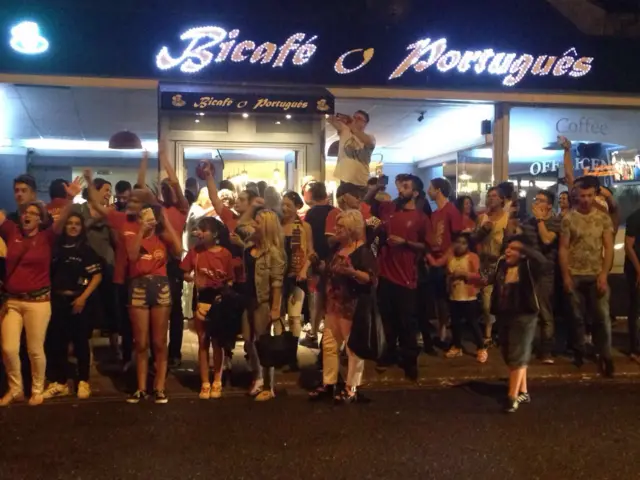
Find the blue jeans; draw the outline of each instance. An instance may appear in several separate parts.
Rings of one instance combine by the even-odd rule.
[[[609,290],[604,294],[600,294],[597,289],[597,276],[573,276],[574,289],[568,295],[573,323],[574,340],[573,345],[577,354],[585,355],[585,312],[589,311],[593,321],[593,338],[596,352],[606,359],[611,359],[611,321],[609,311]]]

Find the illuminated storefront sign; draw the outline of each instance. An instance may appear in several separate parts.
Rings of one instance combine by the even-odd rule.
[[[237,41],[241,30],[235,29],[228,32],[224,29],[214,26],[207,26],[190,29],[181,35],[179,39],[190,42],[179,56],[175,57],[170,54],[168,47],[163,47],[156,57],[156,65],[163,70],[171,69],[179,66],[181,71],[188,73],[196,73],[208,66],[211,62],[222,63],[228,60],[238,63],[244,62],[265,64],[269,64],[273,67],[283,67],[288,60],[295,65],[305,65],[318,49],[314,43],[317,37],[313,36],[307,37],[306,33],[297,33],[291,36],[281,45],[270,42],[265,42],[259,45],[250,40]]]
[[[450,50],[446,38],[432,40],[426,37],[406,47],[410,52],[391,73],[387,80],[400,79],[410,70],[421,73],[433,66],[441,73],[452,72],[463,74],[472,72],[478,75],[493,75],[503,77],[502,85],[512,87],[528,75],[578,78],[590,73],[594,57],[579,57],[574,47],[559,55],[534,55],[526,53],[509,53],[497,51],[491,48],[470,51]],[[319,48],[315,43],[319,36],[302,33],[293,34],[281,44],[266,42],[259,44],[252,40],[242,40],[238,28],[228,31],[215,25],[190,29],[179,37],[187,43],[181,54],[174,56],[167,46],[162,47],[156,58],[156,66],[162,70],[179,69],[186,73],[197,73],[213,63],[220,64],[231,62],[270,65],[275,68],[290,65],[301,67],[309,63]],[[356,48],[344,52],[334,60],[333,69],[337,74],[348,75],[375,64],[375,48]]]
[[[334,98],[329,95],[323,96],[270,94],[260,95],[241,93],[211,93],[175,92],[161,92],[161,108],[171,110],[204,111],[232,113],[238,112],[305,114],[332,114],[334,110]]]
[[[447,39],[443,38],[433,41],[427,38],[410,45],[406,49],[411,51],[392,73],[389,80],[399,78],[410,69],[420,73],[435,65],[438,71],[443,73],[455,70],[459,73],[489,74],[503,77],[503,86],[514,86],[527,75],[544,76],[550,73],[556,77],[568,75],[575,78],[584,76],[591,70],[593,57],[578,57],[575,48],[571,48],[561,56],[538,55],[497,52],[492,49],[488,49],[469,51],[447,50]]]
[[[30,21],[26,21],[20,23],[12,28],[10,32],[11,36],[9,42],[12,49],[19,53],[29,55],[41,54],[48,50],[49,44],[48,40],[42,36],[38,24]]]

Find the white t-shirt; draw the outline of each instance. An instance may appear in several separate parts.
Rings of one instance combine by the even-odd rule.
[[[334,176],[343,182],[347,182],[362,186],[366,186],[370,175],[369,168],[372,153],[375,148],[375,138],[370,135],[372,142],[372,146],[365,146],[348,128],[344,128],[339,131],[339,148],[336,168],[334,171]]]

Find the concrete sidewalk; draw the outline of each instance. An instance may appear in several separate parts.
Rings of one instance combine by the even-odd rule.
[[[497,347],[490,349],[488,362],[480,365],[475,358],[475,347],[468,345],[469,354],[455,359],[446,359],[440,351],[437,356],[421,354],[419,358],[419,377],[416,383],[405,379],[402,370],[396,367],[378,369],[374,362],[365,362],[364,386],[372,388],[408,388],[455,385],[473,381],[493,381],[506,378],[507,371]],[[135,389],[135,368],[123,373],[120,365],[111,358],[107,338],[93,338],[94,362],[91,381],[94,397],[113,397],[122,396]],[[197,395],[200,387],[197,360],[197,336],[189,330],[185,330],[182,350],[183,359],[181,367],[171,370],[167,382],[167,390],[173,396],[184,396]],[[293,393],[302,393],[304,389],[313,388],[322,378],[316,367],[317,356],[319,351],[300,346],[298,353],[300,372],[277,371],[276,376],[277,387]],[[528,375],[532,379],[547,379],[573,381],[597,379],[599,375],[595,363],[588,361],[580,369],[572,364],[572,358],[565,356],[556,356],[554,365],[544,365],[533,359]],[[233,367],[230,375],[225,373],[225,394],[244,394],[252,381],[244,355],[243,342],[238,341],[233,356]],[[640,376],[640,365],[632,361],[621,351],[625,338],[626,321],[616,328],[613,345],[619,346],[613,351],[617,379]]]

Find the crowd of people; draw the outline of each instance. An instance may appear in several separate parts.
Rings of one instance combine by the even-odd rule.
[[[320,350],[321,384],[309,394],[310,399],[347,403],[368,401],[359,390],[365,363],[349,346],[350,332],[364,310],[380,312],[386,345],[377,367],[400,366],[408,379],[417,380],[420,351],[452,358],[464,356],[463,340],[469,332],[477,362],[484,363],[497,345],[510,372],[506,411],[515,412],[520,404],[531,402],[526,378],[537,328],[541,330],[538,354],[543,363],[554,363],[557,319],[565,318],[570,326],[567,344],[579,366],[590,356],[586,345],[592,335],[595,358],[603,375],[613,376],[608,278],[613,259],[613,239],[618,223],[613,195],[594,177],[575,178],[567,169],[568,191],[560,195],[556,214],[554,192],[538,190],[529,217],[521,206],[513,185],[507,181],[488,190],[483,212],[477,211],[470,196],[456,196],[447,178],[433,178],[426,187],[420,178],[409,173],[396,176],[397,199],[384,194],[389,178],[369,178],[369,163],[376,139],[364,132],[370,118],[361,110],[351,117],[339,116],[329,119],[341,137],[336,175],[341,181],[333,198],[322,181],[306,180],[300,194],[291,190],[281,195],[269,185],[246,184],[242,190],[226,180],[216,186],[212,165],[205,161],[198,168],[204,187],[183,191],[162,147],[158,156],[166,176],[157,192],[146,185],[147,157],[142,158],[137,185],[118,181],[113,202],[111,184],[88,171],[73,181],[57,180],[51,183],[49,205],[37,201],[35,180],[25,173],[13,181],[17,212],[0,215],[0,236],[6,244],[1,329],[2,356],[9,387],[0,401],[1,407],[25,398],[21,367],[21,343],[26,349],[31,369],[30,405],[39,405],[46,399],[70,394],[66,367],[70,344],[78,365],[77,398],[90,397],[90,337],[96,315],[106,319],[113,344],[125,366],[136,364],[137,388],[126,400],[133,404],[148,398],[148,376],[152,369],[154,402],[167,403],[165,384],[168,369],[180,364],[184,317],[191,319],[197,336],[201,400],[223,396],[222,374],[241,335],[253,379],[249,393],[259,402],[274,399],[275,369],[265,364],[258,347],[261,337],[287,332],[304,346]],[[633,358],[638,358],[636,297],[640,269],[637,244],[640,214],[634,214],[628,221],[626,270],[633,299],[630,326]],[[562,138],[566,163],[571,164],[570,143]],[[340,375],[340,354],[348,358],[345,376]],[[82,194],[87,203],[75,204],[72,200]],[[298,369],[294,359],[287,368]]]

